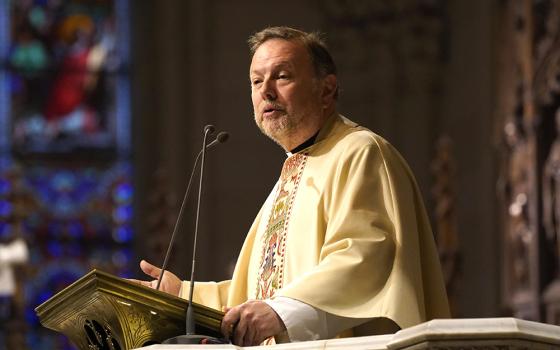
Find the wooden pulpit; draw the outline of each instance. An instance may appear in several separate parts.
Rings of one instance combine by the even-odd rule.
[[[126,350],[159,343],[166,339],[185,333],[185,318],[188,301],[163,292],[154,290],[98,270],[93,270],[39,306],[35,310],[42,325],[65,335],[80,349],[117,350]],[[211,336],[220,337],[220,324],[224,313],[194,303],[194,311],[197,333]]]

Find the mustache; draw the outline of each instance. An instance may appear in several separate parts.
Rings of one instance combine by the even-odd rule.
[[[285,107],[281,104],[277,102],[271,101],[266,101],[260,109],[261,114],[262,113],[267,111],[274,110],[285,111]]]

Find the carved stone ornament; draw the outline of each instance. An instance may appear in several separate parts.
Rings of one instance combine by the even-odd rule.
[[[535,25],[537,28],[535,38],[535,51],[534,94],[538,103],[542,105],[548,105],[554,102],[554,95],[560,94],[560,83],[559,79],[560,75],[560,1],[555,0],[537,2],[535,20]]]

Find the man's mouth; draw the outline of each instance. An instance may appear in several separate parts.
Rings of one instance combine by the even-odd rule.
[[[279,106],[268,106],[263,109],[262,116],[265,118],[275,117],[281,113],[284,113],[284,110]]]

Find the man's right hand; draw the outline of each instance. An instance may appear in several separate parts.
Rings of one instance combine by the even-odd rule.
[[[151,264],[144,260],[140,261],[140,267],[143,272],[155,280],[147,281],[132,279],[128,279],[131,281],[155,289],[157,286],[158,279],[161,273],[161,269]],[[174,274],[166,270],[161,281],[160,290],[166,292],[175,296],[179,296],[182,281]]]

